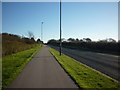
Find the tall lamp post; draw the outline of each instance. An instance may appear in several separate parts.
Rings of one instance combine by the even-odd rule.
[[[41,22],[41,41],[43,40],[43,23],[45,22]],[[42,43],[43,42],[41,42],[41,43]]]
[[[62,34],[61,31],[62,33],[61,26],[61,0],[60,1],[60,57],[62,54],[62,42],[61,38]]]

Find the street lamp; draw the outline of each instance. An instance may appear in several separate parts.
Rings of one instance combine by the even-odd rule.
[[[41,41],[43,40],[43,23],[45,22],[41,22]],[[41,43],[42,43],[43,42],[41,42]]]
[[[62,33],[61,26],[61,0],[60,1],[60,57],[62,54],[62,42],[61,38],[62,34],[61,31]]]

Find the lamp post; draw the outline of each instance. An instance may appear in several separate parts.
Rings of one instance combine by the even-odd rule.
[[[41,22],[41,41],[43,40],[43,24],[44,22]],[[42,42],[41,42],[42,43]],[[42,44],[41,44],[42,45]]]
[[[61,25],[61,0],[60,1],[60,57],[62,54],[62,42],[61,38],[62,34]]]

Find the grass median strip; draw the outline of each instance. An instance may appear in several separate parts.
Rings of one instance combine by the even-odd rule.
[[[42,48],[42,47],[37,46],[37,47],[32,48],[28,50],[23,51],[10,55],[3,57],[2,62],[2,67],[3,65],[2,70],[2,86],[3,88],[7,88],[7,86],[11,83],[14,78],[15,80],[15,78],[22,70],[26,65],[32,58],[37,52],[38,50]]]
[[[84,89],[87,88],[94,88],[98,89],[105,88],[117,88],[119,87],[120,89],[120,83],[119,83],[108,77],[94,70],[89,67],[88,67],[83,64],[82,64],[79,62],[63,54],[61,57],[59,54],[59,52],[54,49],[50,48],[50,51],[58,61],[61,65],[66,71],[67,72],[68,72],[70,76],[74,79],[79,86]]]

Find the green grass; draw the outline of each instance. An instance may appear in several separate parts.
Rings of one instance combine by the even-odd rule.
[[[37,46],[28,50],[23,51],[10,55],[3,57],[2,62],[2,87],[4,88],[8,87],[8,86],[16,77],[23,69],[26,65],[32,58],[37,52],[41,47],[39,46]]]
[[[0,56],[0,90],[1,90],[2,86],[2,58]]]
[[[85,89],[88,88],[94,88],[98,89],[105,88],[116,88],[120,87],[120,83],[119,83],[108,77],[104,75],[99,72],[98,72],[87,66],[67,56],[63,54],[61,57],[59,54],[59,52],[54,49],[50,48],[50,51],[58,61],[65,70],[65,71],[69,73],[69,74],[75,81],[80,87],[81,88]]]

